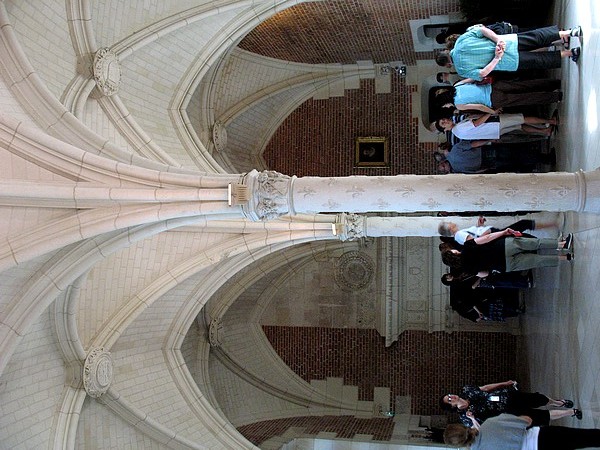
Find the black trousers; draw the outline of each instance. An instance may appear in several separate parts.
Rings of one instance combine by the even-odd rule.
[[[541,69],[560,68],[561,64],[561,56],[560,51],[552,51],[532,52],[532,50],[550,46],[555,41],[560,39],[559,30],[557,26],[551,26],[531,30],[521,33],[517,33],[518,42],[519,58],[518,70],[525,69]]]
[[[536,168],[536,164],[541,161],[540,156],[535,152],[528,149],[524,149],[522,145],[514,145],[492,144],[481,147],[482,157],[482,168],[492,172],[525,172],[530,173]],[[500,231],[500,229],[495,229],[492,231]],[[531,229],[527,227],[524,229]],[[521,229],[516,231],[522,231]]]
[[[519,106],[523,106],[555,103],[561,99],[561,92],[553,92],[561,88],[561,81],[557,79],[534,79],[532,80],[516,80],[506,81],[500,80],[492,83],[491,102],[493,108]]]
[[[573,428],[558,426],[550,426],[548,427],[541,427],[538,436],[538,450],[568,450],[593,447],[600,447],[600,429],[591,429]]]
[[[550,414],[549,410],[535,409],[548,404],[549,398],[541,393],[531,393],[519,391],[511,391],[509,395],[505,412],[516,415],[526,415],[532,418],[532,426],[548,426],[550,421]]]

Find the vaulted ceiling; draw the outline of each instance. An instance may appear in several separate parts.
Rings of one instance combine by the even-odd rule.
[[[306,415],[371,413],[374,405],[342,399],[297,377],[276,355],[260,328],[266,306],[289,288],[289,277],[300,267],[319,267],[321,253],[337,254],[357,244],[342,244],[331,235],[333,217],[299,216],[265,223],[243,220],[240,207],[227,207],[222,194],[244,171],[269,168],[261,155],[275,130],[296,107],[332,82],[363,77],[357,59],[387,60],[409,44],[397,21],[406,12],[398,2],[324,2],[304,5],[302,0],[74,0],[45,2],[1,0],[0,5],[0,163],[3,185],[15,192],[0,205],[3,245],[1,262],[0,341],[0,439],[7,448],[255,448],[235,427],[261,420]],[[159,197],[164,186],[182,191],[194,186],[210,197],[183,204]],[[350,38],[344,27],[354,28],[359,39]],[[331,45],[316,49],[313,38]],[[412,14],[432,14],[429,10],[407,11]],[[377,26],[377,38],[368,30]]]

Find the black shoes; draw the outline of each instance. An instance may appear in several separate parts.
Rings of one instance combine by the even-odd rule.
[[[562,407],[567,408],[573,408],[574,404],[572,400],[564,399],[562,400],[561,400],[563,404],[562,403]]]

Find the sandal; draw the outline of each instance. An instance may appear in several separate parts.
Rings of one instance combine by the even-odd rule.
[[[570,48],[570,38],[573,37],[582,37],[583,35],[581,26],[576,26],[570,30],[569,36],[565,36],[561,38],[561,42],[563,46],[564,49],[567,50]]]
[[[573,234],[571,233],[569,233],[565,239],[564,244],[562,248],[565,250],[569,250],[572,248],[573,242]]]
[[[575,27],[571,28],[569,36],[572,37],[582,37],[583,35],[582,29],[581,26],[577,26]]]
[[[572,49],[571,50],[571,57],[572,61],[576,63],[580,57],[581,49],[580,47],[576,47]]]
[[[575,405],[574,404],[572,400],[565,399],[561,400],[558,400],[562,402],[562,406],[560,407],[567,408],[571,408]]]
[[[575,417],[579,420],[582,420],[583,414],[581,410],[577,409],[573,409],[573,413],[571,417]]]

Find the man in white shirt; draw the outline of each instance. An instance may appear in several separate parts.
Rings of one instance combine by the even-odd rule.
[[[480,216],[477,221],[477,225],[464,229],[459,229],[457,225],[453,222],[447,221],[442,221],[438,227],[438,231],[441,236],[453,237],[458,244],[464,245],[467,240],[474,239],[481,236],[486,235],[492,232],[501,231],[509,228],[522,233],[527,230],[532,231],[536,228],[536,222],[533,220],[524,219],[516,222],[507,227],[497,228],[485,225],[486,220],[484,216]],[[533,237],[533,236],[525,234],[525,237]]]

